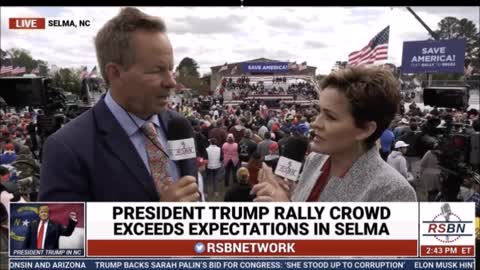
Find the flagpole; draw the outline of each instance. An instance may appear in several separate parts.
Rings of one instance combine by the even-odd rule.
[[[437,42],[439,39],[438,35],[429,28],[426,24],[411,8],[407,6],[406,8],[422,25]],[[426,73],[428,82],[428,86],[431,86],[432,80],[432,74],[430,73]]]

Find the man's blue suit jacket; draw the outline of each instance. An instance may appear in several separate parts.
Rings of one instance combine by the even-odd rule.
[[[106,105],[103,97],[95,106],[82,114],[48,137],[43,147],[39,201],[159,201],[159,196],[154,185],[152,178],[138,153],[125,132]],[[175,162],[180,171],[180,176],[191,175],[197,178],[197,170],[195,158]],[[168,129],[168,121],[175,117],[184,117],[174,111],[168,110],[159,114],[164,127]]]
[[[44,249],[59,249],[59,240],[60,236],[70,236],[73,232],[77,223],[71,219],[70,219],[67,227],[49,220],[45,236]],[[38,228],[40,221],[35,220],[31,222],[28,228],[23,245],[23,249],[36,249],[37,235]]]

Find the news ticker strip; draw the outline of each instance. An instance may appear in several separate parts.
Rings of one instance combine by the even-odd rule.
[[[96,203],[88,202],[83,205],[85,209],[85,238],[82,242],[87,257],[183,257],[187,256],[204,257],[338,257],[345,256],[408,257],[475,257],[475,212],[474,203],[274,203],[257,204],[237,203]],[[63,256],[50,251],[35,255],[35,250],[24,250],[20,248],[10,248],[10,256]],[[63,254],[74,256],[73,251]],[[82,247],[67,247],[75,250]],[[20,227],[21,222],[15,221]],[[18,204],[25,208],[25,204]]]
[[[272,269],[279,270],[322,269],[349,270],[353,269],[364,270],[421,270],[449,270],[453,269],[460,270],[475,270],[475,263],[474,259],[372,259],[370,258],[360,259],[262,259],[258,260],[254,259],[222,259],[212,258],[210,259],[147,259],[143,260],[121,259],[85,259],[81,260],[77,259],[59,259],[49,260],[27,259],[10,259],[9,265],[11,270],[21,269],[24,270],[41,270],[60,269],[79,270],[88,269],[92,270],[123,269],[167,270],[180,269],[199,270],[203,269],[248,270],[268,270]]]

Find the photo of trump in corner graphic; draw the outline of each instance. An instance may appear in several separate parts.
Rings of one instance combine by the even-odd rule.
[[[83,255],[84,245],[84,204],[80,203],[39,204],[21,203],[21,204],[11,204],[10,233],[10,255],[31,256],[68,255]],[[40,250],[37,252],[27,252],[27,250]],[[60,250],[64,252],[54,252],[50,250]]]

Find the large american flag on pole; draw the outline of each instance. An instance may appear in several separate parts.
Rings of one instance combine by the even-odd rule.
[[[372,64],[376,61],[381,60],[386,60],[388,57],[388,50],[389,32],[390,28],[388,26],[380,32],[372,39],[370,41],[364,48],[359,51],[355,51],[349,54],[348,61],[348,66],[356,66],[366,64]]]

